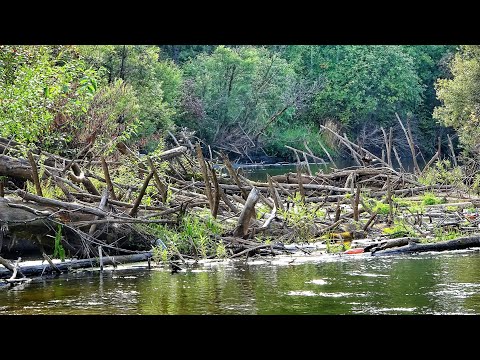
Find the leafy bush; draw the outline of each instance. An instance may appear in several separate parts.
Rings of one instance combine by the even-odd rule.
[[[425,192],[423,196],[422,197],[422,203],[425,205],[433,205],[440,204],[445,202],[444,200],[439,198],[432,192]]]
[[[439,184],[444,185],[450,185],[462,187],[463,185],[463,173],[461,167],[453,167],[449,159],[439,160],[435,162],[434,166],[429,167],[418,179],[419,182],[425,185],[435,185]]]

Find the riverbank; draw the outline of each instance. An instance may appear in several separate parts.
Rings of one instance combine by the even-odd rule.
[[[361,250],[379,255],[398,252],[442,251],[480,246],[478,206],[480,199],[461,176],[461,167],[451,168],[441,160],[433,166],[436,156],[419,172],[404,172],[393,168],[391,159],[382,159],[337,134],[348,147],[360,165],[348,168],[313,171],[308,163],[299,162],[296,171],[268,177],[266,181],[253,181],[241,175],[224,154],[212,162],[205,159],[200,144],[167,149],[153,157],[139,158],[123,144],[109,161],[102,157],[75,161],[46,153],[39,149],[27,159],[22,158],[23,145],[0,139],[0,148],[6,155],[0,155],[1,170],[15,180],[26,182],[27,191],[10,182],[0,203],[0,214],[4,244],[15,244],[17,238],[29,238],[47,263],[51,258],[74,257],[100,262],[98,256],[108,259],[148,252],[153,261],[169,264],[173,272],[188,268],[188,262],[214,258],[245,259],[255,256],[288,254],[299,243],[321,244],[328,253],[343,253],[362,243]],[[21,275],[21,267],[1,257],[7,275]],[[59,271],[52,264],[36,271]],[[226,173],[217,172],[219,165],[225,166]],[[70,164],[72,170],[65,172],[64,164]],[[127,162],[132,165],[127,170],[121,165]]]

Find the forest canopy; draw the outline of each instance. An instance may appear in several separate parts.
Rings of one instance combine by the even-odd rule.
[[[99,151],[106,151],[122,140],[140,151],[149,152],[160,146],[168,131],[185,127],[193,131],[199,140],[243,160],[261,155],[287,158],[292,155],[285,146],[308,147],[322,157],[325,148],[335,151],[336,143],[321,133],[320,126],[327,124],[374,151],[381,126],[398,128],[395,112],[408,121],[419,149],[426,155],[435,153],[438,136],[457,130],[461,144],[466,148],[474,148],[477,144],[479,96],[477,79],[480,75],[480,52],[478,46],[429,45],[271,45],[261,46],[213,45],[69,45],[25,46],[1,45],[0,50],[0,135],[28,143],[40,142],[56,153],[74,152],[90,143]]]

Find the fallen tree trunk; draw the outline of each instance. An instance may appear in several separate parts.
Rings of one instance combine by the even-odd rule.
[[[142,253],[130,255],[112,256],[103,257],[103,265],[114,265],[139,262],[146,261],[153,256],[151,251]],[[100,258],[92,258],[90,259],[73,260],[55,264],[57,269],[63,272],[67,272],[76,269],[94,267],[98,267],[100,264]],[[31,265],[19,267],[19,271],[26,276],[33,276],[55,272],[58,271],[49,264],[43,264],[41,265]],[[12,271],[8,269],[0,268],[0,278],[10,278]]]
[[[381,241],[381,242],[369,245],[364,248],[364,252],[370,252],[374,253],[377,251],[385,250],[385,249],[402,246],[408,245],[410,242],[417,243],[420,241],[418,238],[406,237],[402,237],[404,238],[397,238],[397,239]]]
[[[413,242],[409,242],[407,246],[400,247],[396,249],[379,251],[371,254],[374,255],[384,255],[407,254],[432,251],[438,251],[457,250],[466,249],[474,247],[480,247],[480,235],[475,235],[477,236],[462,237],[452,240],[441,242],[429,244],[417,244]]]
[[[0,176],[9,176],[25,180],[33,181],[31,168],[30,164],[27,160],[14,158],[6,155],[0,155]]]

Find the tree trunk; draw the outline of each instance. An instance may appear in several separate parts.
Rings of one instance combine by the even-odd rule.
[[[238,237],[244,237],[247,233],[249,226],[250,220],[255,214],[255,205],[259,198],[259,192],[254,186],[249,194],[247,199],[243,210],[238,220],[236,228],[234,229],[233,236]]]
[[[113,265],[146,261],[152,256],[152,252],[147,252],[132,255],[112,256],[103,257],[103,265]],[[90,259],[85,259],[68,261],[61,263],[55,264],[58,269],[63,272],[67,272],[73,269],[87,268],[92,267],[98,267],[100,264],[100,258],[92,258]],[[24,276],[32,276],[51,273],[57,271],[50,265],[43,264],[41,265],[32,265],[19,267]],[[0,278],[7,278],[11,276],[11,270],[0,268]]]
[[[435,251],[460,250],[475,247],[480,247],[480,236],[472,236],[470,237],[462,237],[452,240],[441,242],[429,244],[417,244],[411,241],[408,245],[396,249],[388,250],[378,251],[371,255],[385,255],[404,254]]]

